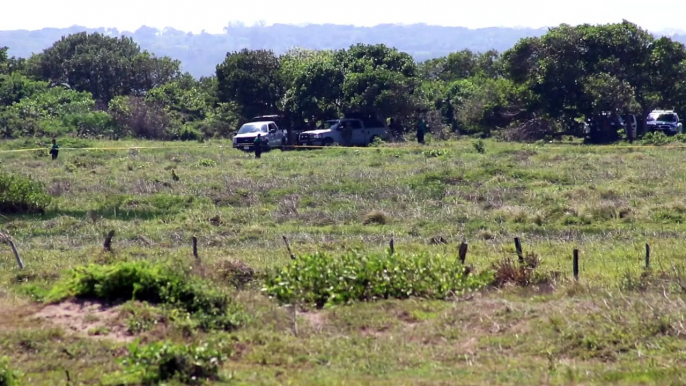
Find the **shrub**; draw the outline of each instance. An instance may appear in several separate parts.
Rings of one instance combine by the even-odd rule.
[[[327,304],[342,304],[354,301],[367,301],[378,299],[419,297],[433,299],[444,299],[458,294],[464,291],[481,288],[490,282],[490,272],[476,276],[467,274],[467,268],[454,258],[424,254],[419,255],[383,254],[362,255],[353,251],[340,257],[334,257],[321,253],[299,257],[289,265],[266,273],[265,292],[282,302],[300,301],[322,307]]]
[[[227,282],[239,289],[244,287],[248,284],[256,279],[257,275],[254,269],[240,261],[222,260],[212,266],[212,271],[211,275],[221,281]]]
[[[662,132],[648,132],[643,136],[642,143],[645,145],[655,145],[659,146],[661,145],[665,145],[671,142],[676,138],[673,139],[669,137]]]
[[[10,362],[8,357],[0,357],[0,386],[13,386],[18,385],[18,377],[16,373],[11,370],[10,366]]]
[[[137,340],[129,348],[129,355],[121,361],[126,372],[138,376],[145,385],[154,385],[171,380],[176,380],[186,384],[200,384],[204,380],[216,380],[222,364],[227,358],[224,347],[216,347],[212,344],[194,345],[189,346],[184,344],[175,345],[167,341],[141,346]]]
[[[51,197],[47,193],[44,185],[40,182],[27,177],[11,175],[0,172],[0,213],[7,214],[26,214],[43,213],[51,201]]]
[[[380,211],[375,210],[366,214],[364,218],[363,223],[365,225],[375,224],[384,225],[390,221],[388,215]]]
[[[73,269],[65,280],[57,284],[48,295],[48,301],[54,302],[70,297],[93,298],[107,301],[136,300],[168,305],[182,309],[190,314],[199,322],[199,326],[205,330],[214,329],[232,330],[243,322],[243,311],[235,305],[230,305],[228,297],[216,290],[211,290],[201,282],[159,265],[154,265],[144,262],[124,262],[113,265],[89,265]]]
[[[521,286],[526,286],[534,284],[540,284],[547,281],[546,277],[538,274],[535,270],[540,265],[540,260],[538,256],[532,253],[528,253],[524,258],[524,263],[515,263],[512,259],[508,257],[493,265],[493,268],[495,272],[494,276],[493,285],[499,287],[509,283]]]
[[[485,154],[486,150],[485,145],[483,140],[479,139],[479,140],[473,142],[473,146],[476,151],[480,154]]]

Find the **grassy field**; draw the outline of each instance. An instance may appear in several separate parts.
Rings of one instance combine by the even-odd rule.
[[[383,145],[378,148],[273,151],[256,160],[222,142],[190,143],[64,142],[62,148],[149,146],[157,148],[134,150],[62,150],[58,160],[52,162],[46,152],[7,152],[36,146],[30,141],[11,141],[0,144],[0,167],[3,172],[26,175],[42,182],[54,200],[43,215],[0,216],[0,229],[13,237],[27,268],[20,272],[8,247],[0,249],[0,353],[19,376],[19,384],[140,384],[142,375],[127,373],[121,359],[128,357],[134,337],[146,344],[168,339],[180,348],[215,341],[225,357],[212,384],[498,384],[684,384],[686,377],[679,369],[686,363],[685,289],[686,172],[686,149],[661,147],[591,147],[562,142],[536,146],[485,141],[485,152],[479,152],[470,140],[429,144]],[[460,242],[469,243],[468,263],[474,275],[495,270],[493,265],[516,256],[513,238],[520,237],[524,251],[540,261],[533,280],[458,293],[447,298],[430,296],[355,302],[318,308],[300,301],[296,309],[269,297],[263,290],[267,274],[292,263],[281,236],[286,236],[296,257],[322,252],[333,261],[355,250],[358,256],[384,255],[392,238],[397,253],[412,261],[422,255],[455,262]],[[70,275],[70,270],[91,263],[106,266],[143,261],[166,266],[218,293],[242,309],[235,329],[204,329],[176,308],[134,301],[106,305],[62,295],[59,302],[47,302]],[[580,250],[580,281],[572,280],[572,250]],[[112,253],[103,252],[103,239],[110,230],[115,230]],[[652,270],[644,270],[645,244],[651,244]],[[199,264],[192,255],[191,237],[198,237]]]

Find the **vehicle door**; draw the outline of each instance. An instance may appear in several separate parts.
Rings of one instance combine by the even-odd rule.
[[[274,123],[269,123],[268,126],[269,134],[268,132],[269,143],[270,147],[280,146],[281,144],[281,137],[280,132],[277,127]]]
[[[366,134],[365,129],[360,120],[353,120],[349,121],[353,129],[352,142],[353,145],[364,145],[368,143],[368,139]]]

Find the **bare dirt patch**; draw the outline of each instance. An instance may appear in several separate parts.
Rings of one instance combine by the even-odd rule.
[[[135,338],[128,333],[125,327],[119,321],[121,308],[118,306],[111,307],[97,302],[85,301],[68,301],[58,304],[48,305],[33,315],[33,318],[39,320],[61,327],[78,335],[90,337],[96,339],[106,339],[121,342],[130,342]]]
[[[326,318],[324,314],[320,312],[298,312],[298,316],[303,318],[310,326],[314,330],[318,331],[322,329],[326,323]]]

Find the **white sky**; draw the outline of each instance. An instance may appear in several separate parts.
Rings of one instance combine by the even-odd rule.
[[[616,22],[626,19],[652,31],[671,29],[686,29],[686,0],[654,0],[647,3],[635,0],[404,0],[183,0],[0,0],[0,26],[0,30],[28,29],[32,30],[50,27],[62,28],[77,25],[92,28],[102,27],[133,31],[144,25],[157,28],[172,27],[184,31],[218,33],[232,21],[240,21],[250,25],[256,22],[296,24],[309,23],[327,23],[368,26],[386,23],[417,23],[474,28],[499,26],[508,27],[536,27],[553,26],[562,23],[574,24],[587,23],[594,24]]]

